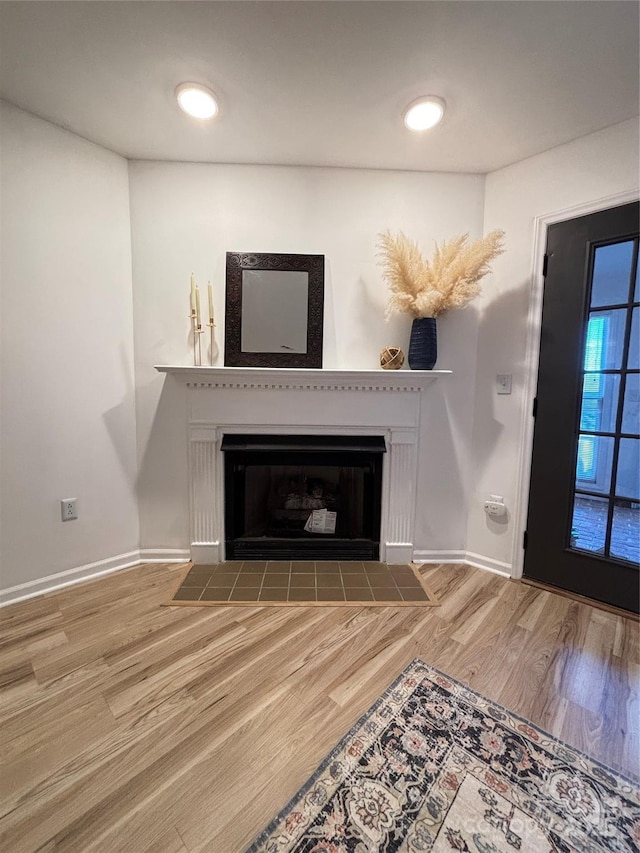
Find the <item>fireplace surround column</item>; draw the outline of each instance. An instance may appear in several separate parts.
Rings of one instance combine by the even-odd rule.
[[[189,475],[190,497],[190,538],[191,558],[194,563],[213,563],[222,561],[221,540],[220,532],[223,526],[222,508],[217,481],[220,475],[218,458],[218,429],[214,426],[209,427],[200,426],[189,428]]]
[[[413,559],[415,514],[416,473],[417,469],[417,430],[397,429],[390,431],[389,442],[389,467],[387,480],[388,486],[388,509],[386,515],[386,526],[382,531],[385,555],[382,559],[391,564],[409,562]]]

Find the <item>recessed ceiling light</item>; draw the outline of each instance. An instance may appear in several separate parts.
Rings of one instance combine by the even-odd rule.
[[[442,120],[445,109],[445,103],[443,99],[435,96],[425,96],[411,103],[404,112],[404,123],[407,128],[413,131],[423,131],[434,127]]]
[[[189,115],[196,118],[205,120],[214,118],[218,112],[218,104],[212,92],[204,86],[194,83],[182,83],[177,87],[175,92],[178,103],[182,110]]]

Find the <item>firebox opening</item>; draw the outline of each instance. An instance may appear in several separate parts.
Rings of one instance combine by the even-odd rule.
[[[226,559],[379,560],[382,470],[382,454],[386,450],[383,436],[313,436],[225,435],[222,445],[225,456],[225,531]]]

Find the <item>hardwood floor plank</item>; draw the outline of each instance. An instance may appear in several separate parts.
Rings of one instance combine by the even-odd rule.
[[[601,716],[581,706],[567,700],[567,707],[559,737],[570,745],[584,752],[590,753],[592,743],[600,741],[603,728],[603,720]]]
[[[16,691],[21,692],[25,689],[32,691],[36,689],[37,685],[35,675],[32,664],[28,662],[19,664],[15,664],[9,668],[0,670],[0,691],[2,691],[4,699],[8,699],[10,692]]]
[[[141,850],[141,853],[189,853],[181,838],[176,828],[174,826],[150,845]]]
[[[351,697],[383,663],[383,658],[393,643],[402,643],[416,625],[424,618],[428,619],[432,611],[426,617],[424,609],[417,608],[406,612],[393,608],[378,609],[367,608],[359,619],[356,615],[349,623],[355,628],[349,637],[345,637],[345,647],[335,650],[331,658],[332,664],[316,659],[308,663],[299,673],[294,680],[298,694],[306,699],[328,694],[339,705],[343,706]]]
[[[498,576],[490,576],[487,581],[483,578],[473,578],[461,588],[460,594],[464,596],[464,601],[460,610],[452,611],[448,601],[442,610],[442,618],[456,619],[457,626],[451,634],[451,639],[463,645],[467,643],[467,640],[481,628],[488,624],[492,623],[492,613],[499,603],[499,594],[504,585]]]
[[[8,749],[3,742],[2,753],[3,770],[0,776],[0,800],[6,808],[13,808],[28,791],[45,783],[61,764],[72,760],[93,747],[97,741],[116,729],[117,724],[104,699],[98,698],[88,703],[74,708],[63,718],[59,717],[46,729],[13,739]]]
[[[575,668],[580,659],[590,618],[589,610],[574,602],[570,605],[565,616],[550,657],[548,666],[543,678],[540,691],[532,706],[534,715],[540,720],[539,724],[557,737],[561,734],[568,701],[565,692],[575,678]],[[541,591],[540,596],[547,605],[549,593]],[[542,615],[539,611],[537,618]]]
[[[549,663],[553,654],[564,620],[571,604],[570,599],[554,595],[548,602],[534,623],[534,627],[528,633],[528,638],[519,661],[519,676],[508,681],[501,693],[501,703],[512,710],[526,717],[538,698],[549,669]]]
[[[536,623],[541,616],[550,597],[549,593],[520,583],[520,593],[526,600],[528,605],[517,621],[517,625],[529,631],[534,630]],[[530,594],[535,592],[535,596]]]
[[[65,619],[57,607],[39,608],[31,618],[23,604],[13,605],[0,609],[0,652],[4,653],[9,650],[22,649],[27,646],[44,639],[59,629]],[[20,607],[21,611],[18,617],[11,614],[12,607]]]
[[[9,849],[15,849],[19,843],[25,844],[26,849],[35,849],[53,836],[57,849],[75,851],[84,849],[78,840],[88,834],[95,838],[97,821],[106,816],[129,810],[132,805],[138,803],[143,806],[147,798],[170,788],[177,778],[184,773],[193,771],[194,767],[250,719],[264,712],[265,708],[281,699],[286,690],[279,687],[260,695],[258,701],[247,707],[247,703],[235,702],[223,713],[201,713],[196,723],[185,722],[168,730],[166,723],[160,728],[145,732],[144,738],[138,738],[135,730],[129,730],[127,738],[102,740],[92,755],[67,763],[52,774],[46,786],[36,787],[32,793],[38,819],[34,820],[25,797],[13,812],[9,827],[0,840]]]
[[[600,712],[606,688],[607,672],[614,659],[613,648],[615,637],[615,617],[590,607],[589,619],[582,641],[579,654],[575,659],[571,680],[566,683],[563,692],[569,701],[595,713]],[[618,665],[617,658],[614,665]]]
[[[635,664],[640,664],[640,622],[620,617],[617,618],[615,640],[613,654],[617,657]]]
[[[181,608],[165,606],[184,569],[167,566],[142,566],[0,610],[0,704],[4,773],[0,780],[0,843],[3,849],[25,853],[38,850],[162,853],[239,853],[297,789],[339,739],[413,658],[418,657],[624,773],[637,771],[640,750],[638,622],[468,566],[423,566],[420,571],[441,601],[439,608]]]

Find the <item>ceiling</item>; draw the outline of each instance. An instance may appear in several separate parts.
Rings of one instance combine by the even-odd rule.
[[[328,166],[485,173],[639,114],[639,3],[613,0],[512,0],[349,2],[249,2],[0,2],[0,95],[10,102],[132,159]],[[200,123],[181,114],[172,95],[177,83],[194,80],[209,85],[218,95],[222,111],[214,122]],[[414,135],[404,128],[400,114],[407,103],[425,93],[444,97],[449,107],[442,125],[432,131]]]

